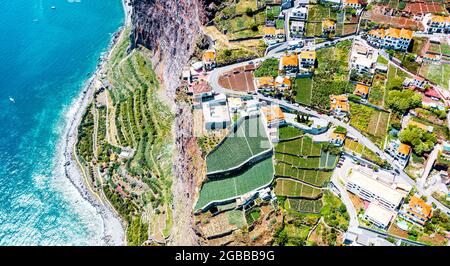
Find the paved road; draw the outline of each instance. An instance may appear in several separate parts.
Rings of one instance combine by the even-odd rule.
[[[423,182],[424,185],[426,180],[427,179],[438,156],[439,152],[440,148],[441,150],[441,145],[439,144],[437,144],[432,151],[429,156],[423,173],[421,179],[421,181],[418,180],[418,184],[420,184],[422,180]]]

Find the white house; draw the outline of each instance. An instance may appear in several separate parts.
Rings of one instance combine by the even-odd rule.
[[[429,13],[424,16],[423,20],[423,24],[425,28],[425,32],[432,33],[440,33],[449,32],[450,30],[450,17],[435,15]]]
[[[356,9],[360,9],[362,6],[360,2],[358,1],[360,0],[343,0],[343,7],[348,7]]]
[[[299,6],[301,7],[297,7],[292,10],[290,17],[293,20],[307,20],[307,18],[308,10],[306,6]]]
[[[368,73],[372,74],[375,72],[375,68],[377,63],[378,56],[378,52],[375,48],[365,46],[362,42],[356,41],[353,46],[350,59],[350,65],[351,69],[355,69],[359,74]]]
[[[295,38],[298,38],[304,35],[305,29],[305,22],[301,21],[292,21],[291,23],[290,30],[291,36]]]

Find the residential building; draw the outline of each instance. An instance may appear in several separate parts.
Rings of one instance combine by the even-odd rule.
[[[303,68],[310,68],[314,67],[316,60],[316,51],[301,51],[300,54],[300,67]]]
[[[191,84],[193,80],[192,74],[190,69],[189,67],[185,67],[184,69],[183,67],[182,76],[182,80],[186,82],[187,84]]]
[[[267,125],[267,127],[277,127],[285,123],[285,115],[281,109],[278,105],[272,105],[268,106],[265,106],[260,109],[263,115],[265,121]]]
[[[226,101],[224,102],[209,101],[202,104],[202,105],[205,129],[210,130],[226,128],[229,126],[231,121]]]
[[[344,115],[348,113],[350,108],[349,106],[348,97],[345,95],[331,95],[330,98],[330,107],[332,112],[336,115]]]
[[[290,54],[292,55],[288,55],[282,56],[282,57],[280,61],[280,70],[285,72],[286,74],[290,75],[295,74],[298,72],[299,68],[299,60],[297,54]]]
[[[423,19],[423,24],[425,28],[425,32],[430,33],[441,33],[450,32],[450,17],[443,16],[430,14],[426,14]]]
[[[326,19],[322,21],[322,33],[326,35],[327,34],[333,33],[335,30],[336,25],[335,21],[328,19]]]
[[[306,6],[301,6],[293,9],[290,15],[290,19],[293,20],[307,20],[307,18],[308,10]]]
[[[298,38],[302,37],[304,35],[305,29],[305,22],[301,21],[292,21],[291,24],[290,29],[291,37]]]
[[[442,145],[442,156],[446,158],[448,160],[450,160],[450,142],[444,142]]]
[[[272,91],[275,89],[275,81],[273,77],[258,77],[260,78],[255,78],[255,83],[257,90]]]
[[[356,9],[360,9],[362,6],[360,2],[358,1],[360,0],[343,0],[343,6],[346,7],[350,7]]]
[[[425,91],[425,96],[432,98],[434,100],[440,100],[442,99],[441,95],[437,92],[435,88],[430,88]]]
[[[411,222],[418,224],[423,226],[432,216],[432,206],[429,205],[423,200],[412,195],[408,204],[404,204],[401,210],[400,211],[400,216]]]
[[[276,89],[280,91],[289,90],[292,86],[292,82],[290,78],[291,77],[285,76],[286,77],[280,76],[279,76],[275,79],[275,83],[274,84]]]
[[[190,94],[197,100],[201,100],[201,99],[213,96],[213,92],[211,87],[208,83],[208,82],[202,80],[200,81],[194,82],[190,87],[190,89],[189,94]]]
[[[423,89],[426,84],[428,84],[424,78],[419,76],[414,76],[414,78],[406,78],[403,83],[403,86],[408,87],[422,88]]]
[[[282,10],[292,8],[294,5],[294,0],[281,0],[281,6]]]
[[[388,227],[394,216],[393,212],[382,207],[378,204],[374,202],[371,202],[366,210],[364,214],[364,218],[376,226],[384,230],[386,230]]]
[[[359,74],[368,73],[372,74],[375,72],[375,68],[377,63],[378,55],[378,51],[371,47],[365,45],[359,41],[355,41],[352,50],[350,58],[350,65],[351,69],[355,69]]]
[[[422,95],[422,106],[433,108],[438,110],[445,111],[445,105],[441,101],[437,100],[431,98],[426,96],[427,95]]]
[[[389,72],[388,71],[388,66],[386,64],[378,63],[377,63],[375,67],[375,70],[385,73]]]
[[[411,152],[411,146],[410,146],[406,144],[402,143],[398,146],[396,154],[396,158],[404,160],[407,161]]]
[[[413,33],[412,31],[405,29],[397,29],[392,27],[387,30],[381,29],[376,29],[369,31],[367,35],[367,42],[373,46],[387,49],[402,50],[407,50],[412,39]]]
[[[271,44],[272,44],[285,41],[285,33],[284,29],[277,29],[273,26],[265,26],[263,29],[264,37],[263,37],[265,42],[270,45]]]
[[[334,144],[336,146],[342,146],[344,143],[346,135],[342,133],[340,133],[332,132],[330,136],[330,143]]]
[[[360,96],[362,98],[367,99],[367,98],[369,94],[369,86],[362,84],[358,83],[356,86],[354,91],[353,94]]]
[[[320,0],[320,2],[326,3],[330,3],[334,5],[335,6],[341,6],[342,2],[342,0]]]
[[[409,145],[402,143],[397,139],[390,141],[387,146],[386,151],[393,157],[396,162],[396,164],[400,167],[404,168],[407,164],[410,156],[411,151],[411,147]]]
[[[441,60],[441,56],[436,54],[431,53],[427,53],[423,56],[423,60],[429,61],[432,62],[439,62]]]
[[[216,66],[216,55],[215,51],[211,50],[207,50],[203,55],[202,61],[203,63],[203,67],[205,71],[209,71],[215,68]]]
[[[402,201],[403,197],[401,193],[387,185],[376,180],[376,177],[370,177],[362,173],[356,169],[353,169],[351,173],[347,178],[346,189],[352,193],[358,196],[365,201],[378,203],[378,205],[383,207],[389,210],[396,210]]]

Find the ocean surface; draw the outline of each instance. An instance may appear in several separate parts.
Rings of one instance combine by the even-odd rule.
[[[62,165],[56,162],[56,153],[71,105],[80,94],[84,83],[95,69],[101,53],[105,51],[113,34],[123,23],[124,13],[121,0],[0,0],[0,245],[94,245],[101,244],[102,221],[95,209],[85,202],[63,173]]]

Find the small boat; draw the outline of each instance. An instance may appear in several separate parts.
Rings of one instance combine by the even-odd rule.
[[[14,103],[15,103],[15,99],[11,97],[9,97],[9,100]]]
[[[34,19],[33,22],[38,22],[40,20],[38,19]]]
[[[51,9],[56,9],[56,7],[54,6],[52,6]]]

